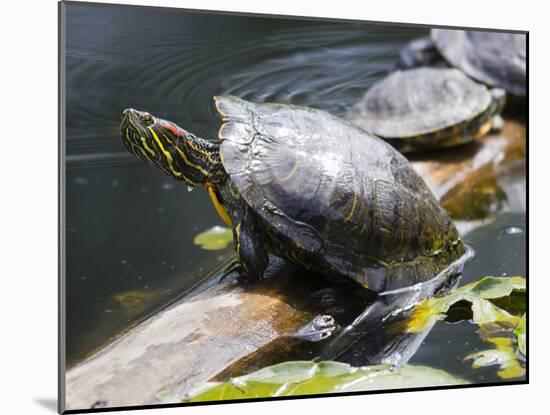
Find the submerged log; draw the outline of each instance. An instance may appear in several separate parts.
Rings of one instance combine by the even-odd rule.
[[[66,372],[66,409],[77,409],[157,404],[166,392],[182,397],[193,386],[212,379],[234,374],[243,367],[254,368],[267,362],[266,356],[270,355],[272,359],[293,347],[294,341],[285,342],[303,325],[319,314],[332,314],[343,325],[351,314],[356,316],[368,301],[345,284],[337,285],[294,269],[275,267],[271,269],[272,277],[252,284],[240,283],[227,279],[193,294],[184,296],[145,320],[93,355]],[[489,135],[479,142],[445,151],[431,153],[424,159],[412,160],[413,165],[422,176],[447,210],[457,219],[474,219],[485,218],[495,210],[495,200],[503,200],[500,192],[504,192],[508,206],[524,201],[524,188],[509,176],[515,165],[521,166],[525,157],[525,126],[514,121],[508,121],[501,132]],[[422,338],[404,339],[403,344],[418,345]],[[212,279],[216,280],[222,274],[219,269]],[[410,353],[414,352],[412,345],[408,347]]]

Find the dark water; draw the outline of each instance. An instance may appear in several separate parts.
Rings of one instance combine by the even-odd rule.
[[[341,115],[358,100],[367,88],[393,68],[398,51],[408,40],[427,34],[423,29],[369,25],[194,14],[179,11],[133,7],[68,4],[67,9],[67,190],[67,357],[70,365],[130,324],[189,289],[229,255],[230,250],[207,252],[192,244],[197,233],[215,225],[222,225],[204,191],[199,189],[191,193],[158,170],[145,166],[127,152],[119,137],[118,129],[121,111],[128,106],[141,109],[171,120],[200,136],[211,138],[216,137],[219,120],[211,101],[212,95],[233,94],[255,101],[287,102],[312,106]],[[478,258],[466,269],[465,280],[476,279],[484,275],[525,274],[525,234],[500,239],[500,227],[512,224],[524,227],[523,214],[500,217],[498,224],[478,229],[468,237],[478,252]],[[465,353],[460,339],[482,342],[467,323],[450,326],[442,323],[433,330],[412,361],[464,372],[464,363],[459,368],[452,359]],[[456,353],[440,342],[446,336],[454,340]]]

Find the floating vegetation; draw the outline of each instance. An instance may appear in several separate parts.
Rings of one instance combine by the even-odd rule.
[[[522,318],[520,322],[514,331],[514,333],[516,336],[519,349],[520,353],[524,355],[525,356],[527,355],[526,344],[526,313],[525,313]]]
[[[513,314],[495,304],[513,306],[518,306],[511,301],[492,301],[509,297],[515,292],[524,292],[526,284],[524,277],[485,277],[480,280],[456,289],[444,296],[429,298],[417,304],[408,319],[390,326],[389,330],[398,332],[413,333],[420,333],[428,327],[438,321],[450,317],[452,321],[471,318],[474,323],[480,325],[495,323],[504,327],[515,327],[519,325],[521,317]],[[470,308],[462,307],[465,302],[470,304]],[[519,297],[525,304],[525,295]]]
[[[211,228],[196,235],[193,241],[194,244],[200,246],[202,249],[212,251],[225,249],[231,242],[233,238],[231,229],[225,227],[215,226]]]
[[[497,375],[503,379],[508,379],[519,378],[525,374],[525,369],[522,365],[518,356],[515,352],[514,337],[507,335],[510,333],[498,331],[493,327],[490,326],[481,328],[480,333],[481,337],[488,342],[493,344],[496,348],[480,351],[466,356],[463,360],[473,360],[472,367],[475,369],[488,366],[498,365],[500,370],[497,371]]]
[[[400,388],[442,386],[466,384],[467,382],[442,370],[423,366],[406,365],[398,369],[394,368],[390,365],[381,365],[356,368],[344,363],[327,361],[318,363],[307,361],[291,361],[264,368],[252,373],[223,382],[209,382],[190,391],[184,400],[192,402],[249,398],[288,396],[296,396],[312,394],[381,390]]]
[[[131,291],[120,293],[115,294],[114,297],[115,302],[124,310],[130,312],[143,307],[148,302],[152,300],[156,293],[152,291],[140,290],[131,290]]]
[[[525,369],[521,357],[516,353],[517,349],[524,357],[526,353],[525,339],[526,335],[526,300],[525,296],[526,282],[524,277],[485,277],[480,280],[454,290],[445,296],[430,298],[416,305],[408,319],[396,323],[389,327],[389,332],[419,333],[440,320],[445,319],[451,321],[471,320],[475,324],[479,325],[479,332],[481,338],[496,347],[467,355],[463,360],[473,360],[472,367],[477,368],[493,365],[498,365],[500,369],[496,374],[503,379],[519,378],[525,375]]]

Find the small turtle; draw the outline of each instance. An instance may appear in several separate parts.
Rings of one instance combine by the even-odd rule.
[[[371,87],[359,103],[350,110],[348,118],[351,122],[372,133],[387,140],[401,152],[410,152],[442,147],[448,147],[467,142],[484,135],[492,129],[499,129],[502,125],[502,120],[499,115],[505,103],[505,90],[497,88],[491,89],[470,79],[457,69],[433,68],[424,67],[410,70],[394,72]]]
[[[130,109],[123,111],[121,136],[129,151],[145,161],[151,162],[172,177],[190,186],[204,185],[222,219],[233,229],[234,243],[239,265],[250,277],[261,278],[268,264],[268,253],[315,272],[351,278],[372,291],[381,292],[409,286],[438,277],[460,273],[469,252],[461,240],[454,224],[438,203],[424,182],[402,155],[384,141],[326,112],[306,107],[276,104],[256,104],[231,96],[215,97],[216,107],[223,119],[218,142],[202,139],[168,121],[157,118],[148,113]]]
[[[448,66],[458,68],[473,79],[492,87],[499,87],[504,89],[510,94],[521,97],[526,96],[526,35],[517,33],[432,29],[431,36],[414,40],[408,44],[401,50],[397,64],[398,69],[408,69],[425,66],[440,67]]]

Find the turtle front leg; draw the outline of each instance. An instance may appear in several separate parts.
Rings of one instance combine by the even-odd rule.
[[[261,232],[258,225],[257,220],[251,210],[246,206],[242,212],[240,221],[234,226],[233,231],[234,243],[239,262],[241,264],[245,274],[254,279],[261,279],[268,264],[268,256],[263,243]]]

